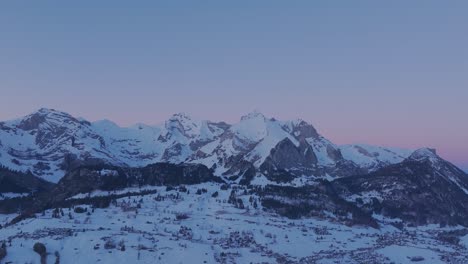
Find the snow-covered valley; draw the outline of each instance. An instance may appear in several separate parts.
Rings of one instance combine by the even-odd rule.
[[[220,184],[206,183],[179,188],[155,187],[143,188],[156,192],[148,195],[135,195],[114,200],[108,208],[94,208],[88,205],[77,205],[70,208],[64,208],[57,214],[50,210],[39,213],[34,217],[0,230],[0,241],[5,241],[8,251],[3,263],[40,263],[40,256],[32,250],[35,243],[43,243],[47,250],[47,263],[79,263],[413,263],[419,260],[419,263],[466,263],[468,259],[467,243],[468,229],[459,226],[441,228],[437,224],[418,227],[405,227],[395,224],[395,220],[378,217],[382,227],[377,229],[363,226],[350,227],[335,221],[315,218],[301,219],[289,219],[264,210],[259,202],[256,209],[253,204],[259,197],[244,193],[243,187],[233,186],[246,207],[241,209],[228,202],[232,188],[223,191]],[[92,194],[84,194],[80,197],[112,194],[105,191]],[[15,215],[7,215],[0,220],[4,224]],[[459,238],[461,242],[453,241],[448,238]],[[136,189],[120,191],[136,192]]]

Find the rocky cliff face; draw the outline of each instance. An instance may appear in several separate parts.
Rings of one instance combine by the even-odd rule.
[[[270,152],[270,155],[268,156],[260,167],[260,172],[264,174],[269,179],[275,181],[280,180],[287,180],[287,177],[282,177],[283,174],[290,174],[292,179],[293,176],[310,175],[317,175],[317,158],[310,146],[296,146],[290,139],[286,138],[278,143]]]

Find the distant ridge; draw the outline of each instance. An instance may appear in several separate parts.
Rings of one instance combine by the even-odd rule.
[[[0,123],[0,164],[12,169],[24,172],[28,171],[49,181],[56,182],[62,177],[67,169],[76,165],[100,162],[120,166],[139,167],[158,162],[181,163],[199,163],[213,169],[217,175],[236,175],[244,172],[251,166],[260,171],[268,177],[284,169],[297,176],[304,175],[319,177],[331,176],[339,177],[365,171],[372,171],[386,165],[400,162],[411,154],[412,150],[364,145],[336,145],[318,133],[314,126],[301,119],[282,121],[268,117],[257,111],[242,116],[239,122],[233,124],[194,119],[185,113],[174,114],[161,125],[153,126],[141,124],[128,127],[121,127],[109,120],[91,122],[54,109],[42,108],[37,111],[21,118]],[[295,152],[294,157],[286,157]]]

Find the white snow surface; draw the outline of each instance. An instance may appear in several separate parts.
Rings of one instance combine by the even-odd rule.
[[[373,168],[380,165],[384,165],[393,164],[401,162],[412,154],[413,150],[397,148],[382,147],[363,144],[357,144],[353,145],[344,145],[340,146],[341,153],[345,159],[350,160],[359,165],[366,168]]]
[[[31,194],[27,193],[21,193],[5,192],[7,193],[3,192],[5,193],[0,193],[0,200],[2,200],[14,198],[21,197],[25,197]]]
[[[109,208],[92,210],[88,205],[80,205],[90,213],[76,213],[73,209],[63,208],[64,215],[59,218],[52,218],[52,209],[36,214],[36,217],[0,229],[0,241],[7,241],[7,255],[3,262],[8,263],[40,263],[40,258],[33,250],[33,245],[37,242],[43,243],[47,250],[47,263],[55,263],[56,255],[60,255],[60,263],[169,263],[263,263],[277,263],[281,260],[291,263],[410,263],[410,258],[423,256],[425,263],[444,263],[441,257],[449,257],[462,263],[468,256],[467,250],[437,240],[438,232],[460,228],[442,228],[438,226],[406,227],[402,231],[396,228],[380,216],[380,229],[358,226],[351,227],[328,220],[315,218],[305,219],[289,219],[264,211],[262,207],[254,208],[249,200],[258,200],[256,196],[244,195],[242,190],[236,191],[238,197],[244,201],[246,209],[239,209],[226,202],[231,190],[221,191],[220,185],[213,183],[185,186],[190,193],[168,190],[164,187],[146,187],[142,189],[156,191],[156,193],[119,198]],[[0,224],[4,225],[16,215],[0,215]],[[139,189],[131,188],[117,193],[135,192]],[[197,189],[207,189],[204,193],[197,195]],[[93,193],[91,196],[102,196],[109,193]],[[211,197],[214,192],[220,193],[217,197]],[[461,240],[466,244],[466,237]]]

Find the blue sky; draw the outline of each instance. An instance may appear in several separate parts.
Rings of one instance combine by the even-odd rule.
[[[410,147],[435,146],[444,157],[468,168],[468,50],[468,2],[464,1],[136,1],[76,1],[72,2],[46,1],[13,1],[0,4],[0,120],[21,116],[41,107],[55,108],[92,120],[108,118],[124,125],[140,122],[159,123],[174,112],[186,112],[199,118],[236,122],[241,115],[256,109],[280,119],[302,118],[311,122],[326,136],[338,143],[364,143]]]

